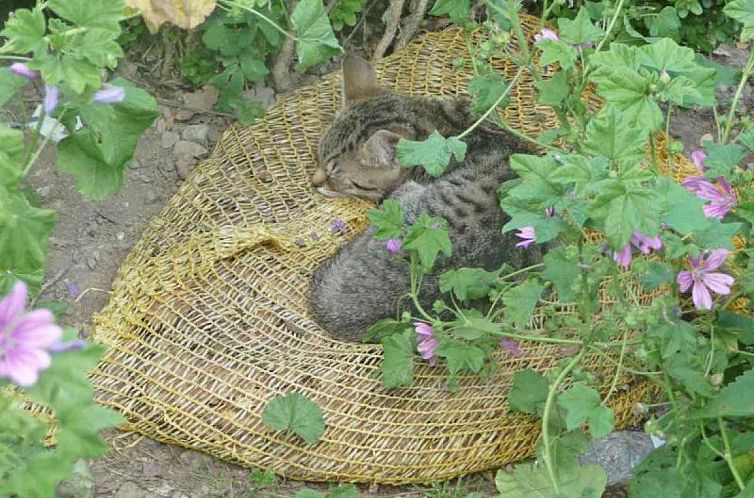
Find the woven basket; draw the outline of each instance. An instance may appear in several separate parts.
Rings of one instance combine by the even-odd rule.
[[[109,349],[94,375],[98,401],[125,414],[128,428],[165,442],[199,450],[242,465],[266,468],[292,479],[388,483],[428,482],[497,467],[532,456],[540,422],[509,410],[506,400],[514,372],[529,368],[542,372],[555,367],[561,358],[574,352],[550,345],[524,343],[525,356],[513,358],[500,351],[495,358],[498,368],[490,380],[471,375],[462,377],[457,393],[447,391],[444,368],[417,364],[415,385],[386,391],[380,380],[381,346],[335,342],[308,316],[308,278],[321,262],[366,226],[366,202],[321,197],[310,184],[318,138],[340,106],[340,74],[336,73],[282,98],[261,121],[250,127],[232,126],[226,131],[209,159],[196,169],[164,209],[152,221],[119,270],[109,304],[95,319],[94,338]],[[440,96],[464,94],[471,77],[466,35],[458,28],[426,36],[375,65],[383,85],[408,94]],[[327,430],[314,445],[262,425],[261,414],[270,398],[296,391],[303,393],[323,408]],[[548,108],[535,105],[532,80],[523,76],[502,113],[512,125],[534,135],[558,123]],[[618,428],[637,421],[631,406],[646,397],[648,386],[639,379],[622,375],[619,392],[610,399]],[[584,365],[601,379],[603,395],[614,377],[612,364],[597,356],[585,356]],[[492,64],[510,79],[517,68],[503,59]],[[349,227],[345,235],[327,229],[338,218]],[[532,332],[543,331],[543,317],[532,317]],[[467,59],[463,70],[453,70],[453,60]],[[654,297],[634,288],[645,305]],[[536,21],[526,18],[527,33],[535,29]],[[678,155],[673,162],[688,168],[688,162]]]

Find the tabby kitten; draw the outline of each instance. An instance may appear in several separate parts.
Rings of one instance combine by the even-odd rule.
[[[320,141],[318,153],[319,166],[312,178],[313,184],[325,195],[341,195],[378,201],[390,197],[401,205],[409,225],[422,213],[446,218],[452,245],[452,256],[439,257],[432,274],[424,277],[419,298],[422,306],[430,307],[439,296],[438,275],[450,267],[483,267],[492,271],[504,262],[521,267],[541,257],[535,250],[515,248],[516,239],[512,233],[502,234],[501,229],[508,219],[498,206],[497,189],[502,182],[514,177],[507,161],[509,154],[526,150],[517,139],[493,125],[481,125],[466,137],[467,151],[464,162],[452,160],[445,174],[439,178],[430,177],[422,167],[404,168],[397,161],[396,146],[400,139],[423,140],[435,130],[446,137],[459,134],[475,121],[468,102],[462,99],[440,100],[402,95],[380,88],[371,65],[360,57],[348,56],[343,63],[343,80],[344,106]],[[317,321],[337,339],[359,342],[368,327],[383,318],[395,317],[399,300],[409,292],[410,275],[407,261],[388,253],[384,241],[373,239],[374,227],[370,227],[318,267],[312,278],[310,307]]]

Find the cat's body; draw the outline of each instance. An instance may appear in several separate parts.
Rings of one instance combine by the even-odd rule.
[[[402,168],[397,162],[395,146],[400,138],[422,140],[435,130],[446,137],[460,134],[474,122],[468,103],[459,99],[438,100],[403,96],[380,89],[368,64],[360,59],[348,57],[344,63],[344,89],[346,106],[320,141],[320,168],[312,179],[320,191],[376,200],[390,197],[400,204],[410,225],[421,213],[446,218],[452,245],[452,256],[438,258],[432,274],[423,278],[420,303],[428,308],[439,295],[437,275],[450,267],[482,267],[492,270],[507,262],[517,268],[541,257],[538,252],[514,247],[517,241],[512,233],[502,234],[501,230],[507,219],[498,206],[497,189],[501,183],[514,177],[508,163],[509,154],[525,151],[517,139],[493,126],[482,125],[465,137],[467,152],[463,163],[453,160],[441,178],[432,178],[422,167]],[[408,263],[389,252],[384,242],[371,237],[374,229],[370,227],[325,262],[314,274],[311,286],[311,310],[320,324],[337,338],[352,341],[359,341],[368,327],[382,318],[395,317],[399,300],[408,294],[410,277]]]

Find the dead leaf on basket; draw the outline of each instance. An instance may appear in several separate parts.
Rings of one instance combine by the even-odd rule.
[[[146,25],[151,33],[156,33],[164,22],[168,22],[185,29],[191,29],[202,23],[215,8],[217,0],[125,0],[126,6],[131,7],[139,11],[143,17]]]

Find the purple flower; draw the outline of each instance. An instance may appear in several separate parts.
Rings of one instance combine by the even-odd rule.
[[[104,85],[103,89],[100,90],[95,93],[93,98],[94,102],[102,104],[109,104],[122,102],[125,97],[125,89],[122,87],[108,85]]]
[[[39,73],[30,69],[27,64],[21,62],[17,62],[10,65],[10,70],[15,74],[26,78],[31,80],[38,79]]]
[[[628,244],[627,244],[620,250],[613,253],[613,258],[619,265],[625,269],[629,267],[632,260],[632,246],[637,248],[642,254],[649,254],[652,250],[659,251],[662,247],[662,243],[659,236],[649,237],[637,230],[631,236]]]
[[[536,235],[534,227],[529,226],[520,228],[518,233],[514,234],[522,240],[516,244],[516,247],[521,247],[526,248],[535,242]]]
[[[729,183],[722,176],[717,179],[718,185],[713,184],[710,180],[700,176],[690,176],[682,184],[689,192],[693,193],[699,198],[711,202],[703,207],[706,216],[719,219],[723,219],[728,212],[737,205],[737,201],[735,193]]]
[[[400,240],[398,239],[391,239],[387,240],[385,245],[387,250],[392,254],[397,254],[401,252],[402,245]]]
[[[582,51],[584,49],[593,47],[593,42],[589,41],[586,42],[578,45],[575,47],[580,51]]]
[[[704,163],[706,157],[706,153],[702,150],[696,150],[691,153],[691,158],[696,166],[700,171],[704,171],[707,169]]]
[[[514,357],[518,357],[523,355],[523,351],[520,347],[517,341],[505,337],[501,337],[499,341],[500,346],[507,351],[510,355]]]
[[[17,282],[10,294],[0,300],[0,377],[8,378],[19,386],[26,387],[33,385],[38,380],[38,372],[48,368],[51,363],[51,358],[47,350],[59,341],[62,336],[62,329],[53,323],[53,315],[48,309],[39,309],[24,313],[27,296],[27,288],[25,283]]]
[[[433,223],[431,226],[431,228],[436,229],[440,229],[442,225],[439,223]]]
[[[435,350],[439,344],[438,340],[436,339],[434,329],[430,325],[423,322],[414,322],[415,329],[417,334],[417,351],[423,359],[428,361],[430,366],[434,366],[436,364],[437,358],[435,354]]]
[[[345,223],[341,220],[340,219],[336,219],[331,222],[329,226],[329,230],[332,232],[338,231],[342,234],[348,233],[347,232],[347,227]]]
[[[58,104],[59,96],[59,90],[57,86],[51,85],[45,85],[44,110],[47,115],[49,115],[54,111]]]
[[[534,37],[535,42],[538,42],[544,39],[555,40],[559,39],[557,33],[550,29],[544,28],[540,32],[535,34]]]
[[[547,217],[553,217],[556,215],[555,210],[556,209],[552,206],[545,208],[545,213]]]
[[[66,290],[67,293],[69,297],[74,298],[78,297],[80,294],[80,289],[76,283],[74,282],[67,282],[65,286]]]
[[[86,341],[80,339],[69,341],[67,342],[54,344],[47,349],[51,352],[56,353],[68,352],[81,349],[86,346]]]
[[[713,304],[710,291],[722,295],[729,295],[731,286],[736,279],[723,273],[712,273],[712,271],[720,267],[728,256],[728,251],[724,249],[715,249],[705,260],[703,256],[690,259],[691,269],[679,272],[677,279],[681,292],[687,292],[693,285],[692,294],[692,299],[697,309],[702,310],[711,309]]]

